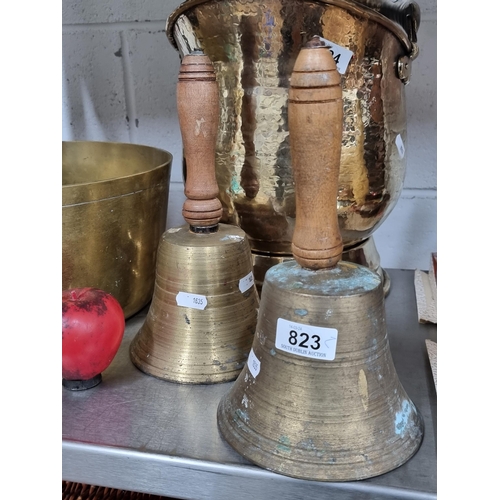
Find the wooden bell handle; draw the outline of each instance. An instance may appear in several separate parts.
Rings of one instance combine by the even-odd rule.
[[[292,252],[297,262],[303,267],[315,270],[334,267],[342,257],[343,245],[337,218],[337,202],[343,120],[341,78],[331,54],[318,37],[314,37],[299,53],[291,77],[289,94],[288,115],[292,166],[296,197],[296,215],[295,226],[292,242]]]
[[[186,166],[186,179],[184,192],[187,199],[184,203],[182,214],[184,218],[193,230],[216,227],[222,215],[222,206],[218,196],[219,191],[215,173],[215,157],[216,143],[219,119],[219,95],[214,68],[209,58],[202,52],[197,50],[183,58],[180,69],[177,87],[177,106]]]

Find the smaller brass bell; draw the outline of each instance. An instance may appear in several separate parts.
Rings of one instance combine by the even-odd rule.
[[[187,225],[169,229],[163,234],[158,249],[155,286],[152,301],[145,322],[131,343],[130,356],[133,363],[145,373],[171,382],[196,384],[226,382],[236,378],[245,364],[252,344],[256,325],[259,302],[253,276],[251,250],[246,234],[239,227],[219,223],[222,211],[215,174],[215,146],[218,122],[218,90],[212,63],[200,50],[184,57],[181,66],[177,90],[177,103],[186,164],[185,202],[182,210]]]
[[[222,436],[240,454],[261,467],[296,478],[324,481],[348,481],[364,479],[385,473],[403,464],[417,452],[423,437],[423,419],[399,381],[392,359],[386,331],[383,284],[379,275],[368,268],[354,263],[340,261],[343,249],[335,207],[339,173],[342,124],[342,98],[339,73],[327,48],[314,38],[299,54],[292,74],[289,99],[290,142],[296,193],[297,216],[292,245],[295,260],[276,265],[267,271],[264,281],[255,336],[247,364],[229,391],[220,401],[216,419]]]

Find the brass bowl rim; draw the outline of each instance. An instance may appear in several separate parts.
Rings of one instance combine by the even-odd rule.
[[[401,42],[409,56],[416,57],[417,52],[414,44],[405,30],[400,24],[370,7],[371,6],[360,3],[367,0],[361,0],[357,2],[350,0],[314,0],[314,3],[321,3],[342,8],[354,14],[360,15],[377,22],[391,31]],[[214,0],[184,0],[170,15],[167,20],[165,31],[169,41],[174,48],[179,51],[173,32],[174,27],[177,20],[182,14],[193,7],[213,1]],[[416,29],[417,31],[420,23],[420,9],[418,4],[413,3],[416,13]]]
[[[166,161],[160,164],[146,170],[132,174],[115,177],[94,181],[69,184],[62,184],[62,188],[63,190],[71,188],[102,184],[110,182],[115,182],[122,179],[128,179],[144,175],[144,174],[168,167],[168,165],[172,163],[173,159],[173,155],[169,151],[153,146],[131,143],[107,141],[86,141],[83,140],[79,141],[62,141],[62,144],[107,144],[115,146],[123,146],[121,145],[138,147],[140,149],[149,149],[158,151],[167,155]]]

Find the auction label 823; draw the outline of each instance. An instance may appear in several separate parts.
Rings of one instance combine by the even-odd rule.
[[[331,360],[335,359],[338,331],[334,328],[330,328],[320,327],[302,324],[279,318],[277,323],[275,347],[279,349],[299,356],[317,359],[327,360]]]

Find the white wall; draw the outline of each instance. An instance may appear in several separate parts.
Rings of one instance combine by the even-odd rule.
[[[175,96],[179,65],[179,55],[167,40],[164,29],[167,18],[181,2],[177,0],[62,0],[62,62],[63,140],[95,140],[140,143],[168,150],[174,157],[171,181],[167,227],[182,225],[181,207],[184,200],[182,177],[182,144],[177,120]],[[408,118],[407,173],[403,192],[395,208],[374,235],[382,266],[390,268],[415,269],[429,269],[430,252],[437,251],[436,194],[436,65],[437,29],[436,0],[423,0],[419,2],[423,19],[418,33],[419,57],[413,62],[412,79],[406,89]]]

